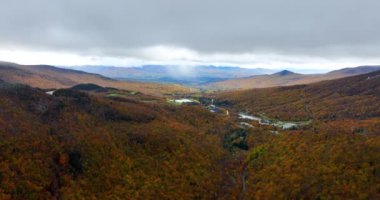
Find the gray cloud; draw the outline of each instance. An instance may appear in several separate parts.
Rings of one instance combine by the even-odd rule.
[[[160,45],[175,46],[190,49],[200,53],[229,53],[236,54],[249,52],[270,53],[324,57],[340,57],[351,56],[364,58],[377,56],[380,52],[380,0],[374,0],[223,0],[115,0],[111,1],[94,0],[0,0],[0,42],[3,48],[17,48],[51,50],[61,50],[78,53],[99,55],[118,56],[132,55],[136,49]]]

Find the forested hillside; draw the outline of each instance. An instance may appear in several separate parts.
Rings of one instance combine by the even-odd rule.
[[[245,188],[240,195],[241,199],[380,199],[380,153],[380,136],[347,133],[336,130],[330,125],[329,133],[322,131],[318,133],[308,130],[283,132],[279,135],[271,135],[266,131],[258,129],[251,130],[248,140],[251,147],[246,156],[245,164],[242,165],[241,170],[244,176]]]
[[[212,94],[215,99],[215,104],[221,111],[209,113],[209,103],[198,105],[174,105],[167,102],[164,98],[131,91],[99,86],[94,84],[81,84],[68,89],[60,89],[48,94],[43,90],[23,85],[0,82],[0,199],[342,199],[378,199],[380,188],[380,140],[379,88],[380,71],[359,76],[307,85],[231,92]],[[262,114],[277,120],[311,120],[307,124],[290,130],[235,117],[239,111]]]
[[[218,198],[221,193],[220,189],[223,184],[229,184],[230,180],[223,175],[221,161],[228,157],[227,151],[222,148],[223,135],[232,130],[232,126],[222,118],[197,107],[176,107],[157,104],[150,104],[118,99],[112,100],[108,98],[90,95],[74,90],[58,90],[51,96],[38,89],[34,89],[27,86],[1,83],[0,90],[0,199],[209,199]]]
[[[301,85],[285,87],[278,87],[263,89],[257,89],[227,92],[215,94],[221,104],[225,103],[234,105],[235,108],[242,110],[247,110],[251,112],[260,113],[260,112],[275,118],[295,120],[317,119],[330,120],[347,118],[348,119],[367,119],[375,117],[380,117],[380,109],[379,105],[380,99],[380,71],[372,73],[346,78],[329,81],[326,81],[308,85]]]
[[[252,113],[260,116],[264,115],[276,120],[290,120],[296,122],[300,120],[311,120],[308,125],[290,130],[284,130],[268,125],[260,125],[256,122],[250,122],[253,126],[246,135],[246,141],[249,148],[245,156],[245,162],[241,166],[241,192],[239,197],[243,199],[380,199],[380,107],[380,71],[364,75],[307,85],[228,92],[215,95],[217,104],[230,110],[230,111]]]

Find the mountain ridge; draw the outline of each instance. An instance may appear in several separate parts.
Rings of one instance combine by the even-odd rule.
[[[269,75],[260,75],[252,76],[245,78],[236,79],[232,79],[224,81],[211,83],[205,85],[205,88],[217,90],[226,90],[241,89],[264,88],[282,86],[298,85],[307,84],[328,80],[330,80],[352,76],[363,74],[375,71],[380,70],[380,66],[374,65],[376,66],[360,66],[352,68],[347,68],[336,70],[323,74],[300,74],[285,70]]]
[[[44,89],[51,89],[68,88],[81,83],[92,83],[106,87],[113,87],[122,89],[139,91],[147,94],[160,95],[173,92],[174,93],[178,92],[180,93],[192,91],[196,91],[195,89],[187,88],[183,86],[173,84],[169,85],[156,83],[141,83],[128,81],[121,81],[117,80],[97,74],[70,69],[60,68],[48,65],[19,65],[14,63],[4,62],[0,62],[0,79],[10,83],[20,83]]]
[[[283,70],[281,71],[273,74],[271,75],[285,76],[297,74],[297,73],[292,72],[292,71],[287,70]]]

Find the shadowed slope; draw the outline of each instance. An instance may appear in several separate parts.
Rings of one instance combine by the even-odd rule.
[[[118,101],[73,90],[64,89],[58,90],[51,96],[39,89],[34,89],[27,86],[1,83],[0,90],[0,199],[143,199],[212,199],[219,198],[221,186],[231,181],[224,177],[220,160],[225,159],[226,152],[222,147],[222,139],[231,126],[224,119],[198,107],[174,107],[161,104],[147,104],[135,101]]]

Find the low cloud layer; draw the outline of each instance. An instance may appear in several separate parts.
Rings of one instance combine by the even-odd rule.
[[[0,0],[0,27],[1,59],[12,57],[11,52],[22,52],[30,57],[30,52],[41,52],[59,55],[64,63],[63,57],[69,55],[77,58],[78,64],[87,63],[129,65],[152,62],[193,64],[198,63],[215,63],[262,67],[258,65],[306,65],[315,64],[334,65],[374,64],[379,61],[377,57],[380,53],[380,12],[380,0],[320,0],[316,1],[294,0],[285,1],[279,0],[193,0],[189,1],[167,0],[115,0],[111,1],[97,0],[67,0],[63,1],[41,0]]]

